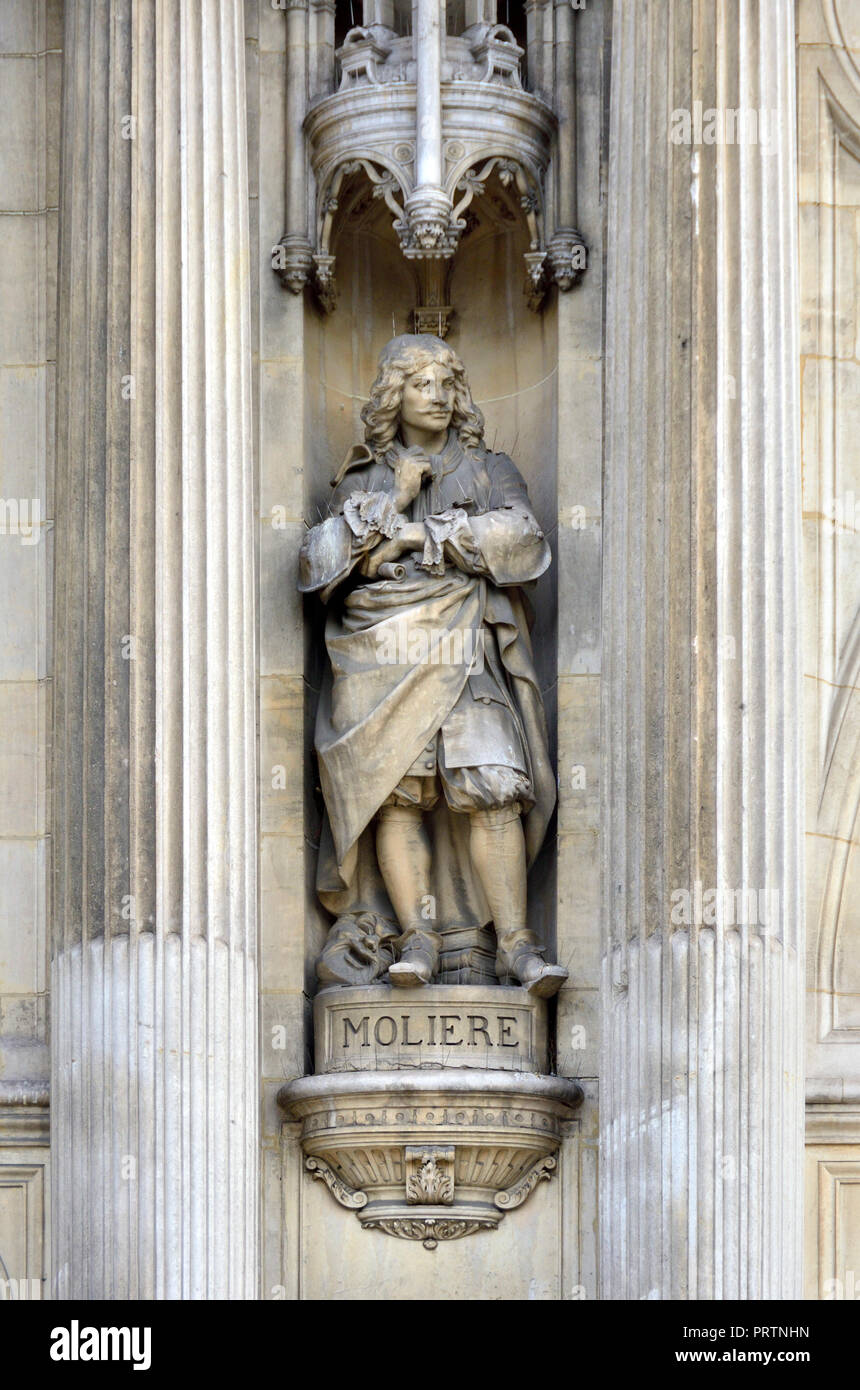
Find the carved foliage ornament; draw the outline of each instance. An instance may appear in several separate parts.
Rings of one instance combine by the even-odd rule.
[[[422,1219],[408,1218],[381,1218],[363,1223],[366,1229],[379,1229],[390,1235],[403,1239],[421,1241],[425,1249],[432,1251],[436,1248],[439,1241],[459,1239],[482,1230],[496,1229],[493,1220],[426,1217]]]

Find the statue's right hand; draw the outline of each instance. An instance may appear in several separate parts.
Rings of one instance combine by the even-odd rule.
[[[395,504],[398,510],[402,510],[416,498],[424,481],[432,475],[432,469],[429,458],[423,450],[413,447],[400,455],[394,465],[395,483]]]

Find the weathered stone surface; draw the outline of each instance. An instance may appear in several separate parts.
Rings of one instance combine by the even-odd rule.
[[[797,363],[794,5],[790,0],[675,5],[620,0],[614,7],[607,285],[607,457],[604,579],[605,697],[603,1051],[601,1067],[601,1274],[604,1297],[677,1299],[796,1298],[800,1280],[803,930],[801,857],[799,568],[801,511]],[[696,104],[770,112],[770,144],[685,141],[675,113],[693,115]],[[717,920],[695,911],[698,890],[770,890],[779,902],[766,924],[747,916]]]
[[[58,375],[58,603],[56,613],[52,1131],[54,1170],[54,1271],[57,1296],[79,1298],[250,1298],[258,1291],[259,1072],[258,1068],[255,576],[250,300],[242,5],[229,0],[81,2],[66,8]]]
[[[435,1248],[437,1244],[496,1229],[505,1213],[522,1205],[535,1188],[555,1173],[563,1125],[572,1119],[583,1098],[579,1085],[561,1078],[449,1068],[396,1074],[353,1073],[300,1078],[282,1089],[278,1100],[290,1117],[301,1122],[305,1168],[328,1187],[338,1204],[356,1213],[361,1227]]]
[[[546,1003],[518,987],[428,986],[413,991],[381,987],[333,988],[321,991],[314,1002],[315,1072],[382,1071],[415,1068],[449,1067],[539,1073],[547,1069]]]

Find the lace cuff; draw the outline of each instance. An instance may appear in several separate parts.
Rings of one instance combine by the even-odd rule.
[[[458,538],[464,530],[469,531],[468,520],[465,512],[458,507],[438,514],[426,517],[424,521],[426,536],[422,559],[417,562],[418,567],[437,577],[444,575],[445,571],[444,544],[449,540]]]
[[[391,539],[402,529],[404,522],[402,515],[397,511],[390,496],[383,492],[368,492],[356,491],[345,501],[343,508],[343,516],[357,541],[367,541],[375,535]]]

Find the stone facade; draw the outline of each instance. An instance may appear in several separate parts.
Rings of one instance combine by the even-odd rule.
[[[492,1298],[509,1299],[852,1297],[860,1268],[860,942],[856,907],[859,468],[856,464],[860,58],[859,0],[527,1],[496,31],[493,0],[414,7],[422,51],[413,54],[410,6],[366,0],[358,28],[334,0],[1,0],[0,61],[8,123],[0,153],[0,569],[4,593],[0,688],[0,1296],[280,1299]],[[313,891],[322,811],[311,745],[324,655],[318,610],[295,589],[303,537],[325,513],[333,472],[362,433],[360,413],[382,344],[410,331],[439,333],[466,362],[490,449],[515,456],[554,561],[536,585],[533,642],[559,787],[557,813],[530,879],[529,924],[571,976],[552,1005],[523,1006],[513,986],[414,999],[318,990],[314,970],[331,920]]]

